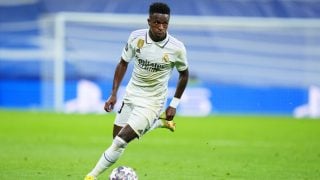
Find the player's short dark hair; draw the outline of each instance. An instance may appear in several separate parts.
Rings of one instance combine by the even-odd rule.
[[[155,13],[167,14],[170,15],[170,9],[168,5],[164,3],[160,2],[156,2],[152,4],[151,4],[149,8],[149,15],[151,15]]]

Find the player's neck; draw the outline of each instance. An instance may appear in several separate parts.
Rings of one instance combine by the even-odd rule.
[[[158,38],[154,36],[150,30],[149,31],[149,37],[155,42],[160,42],[164,40],[165,38],[166,40],[167,34],[162,38]]]

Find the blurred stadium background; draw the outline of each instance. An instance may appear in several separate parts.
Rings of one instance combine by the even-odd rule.
[[[183,115],[234,114],[269,114],[320,117],[320,0],[189,0],[183,1],[165,0],[172,8],[172,20],[169,32],[184,42],[187,48],[190,65],[191,79],[178,112]],[[101,112],[104,99],[108,97],[112,82],[114,69],[130,32],[138,28],[147,28],[147,10],[151,1],[109,0],[0,0],[0,107],[5,108],[77,112]],[[170,83],[171,91],[175,84],[177,75],[176,74]],[[123,85],[128,82],[129,74],[125,77]]]

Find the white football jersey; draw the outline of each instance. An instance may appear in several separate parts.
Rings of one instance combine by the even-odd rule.
[[[126,94],[124,98],[124,102],[131,102],[143,106],[152,106],[159,107],[164,105],[167,96],[168,86],[168,82],[174,67],[179,71],[183,71],[188,68],[188,64],[186,56],[186,50],[184,44],[172,36],[167,33],[166,39],[160,42],[155,42],[150,38],[148,29],[142,29],[131,32],[127,44],[123,50],[122,55],[122,59],[128,62],[134,59],[134,67],[131,78],[126,89]]]

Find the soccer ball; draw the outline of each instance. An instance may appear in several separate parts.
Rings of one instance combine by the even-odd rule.
[[[112,171],[109,177],[109,180],[138,180],[138,177],[136,173],[132,168],[125,166],[120,166],[116,168],[112,170]]]

